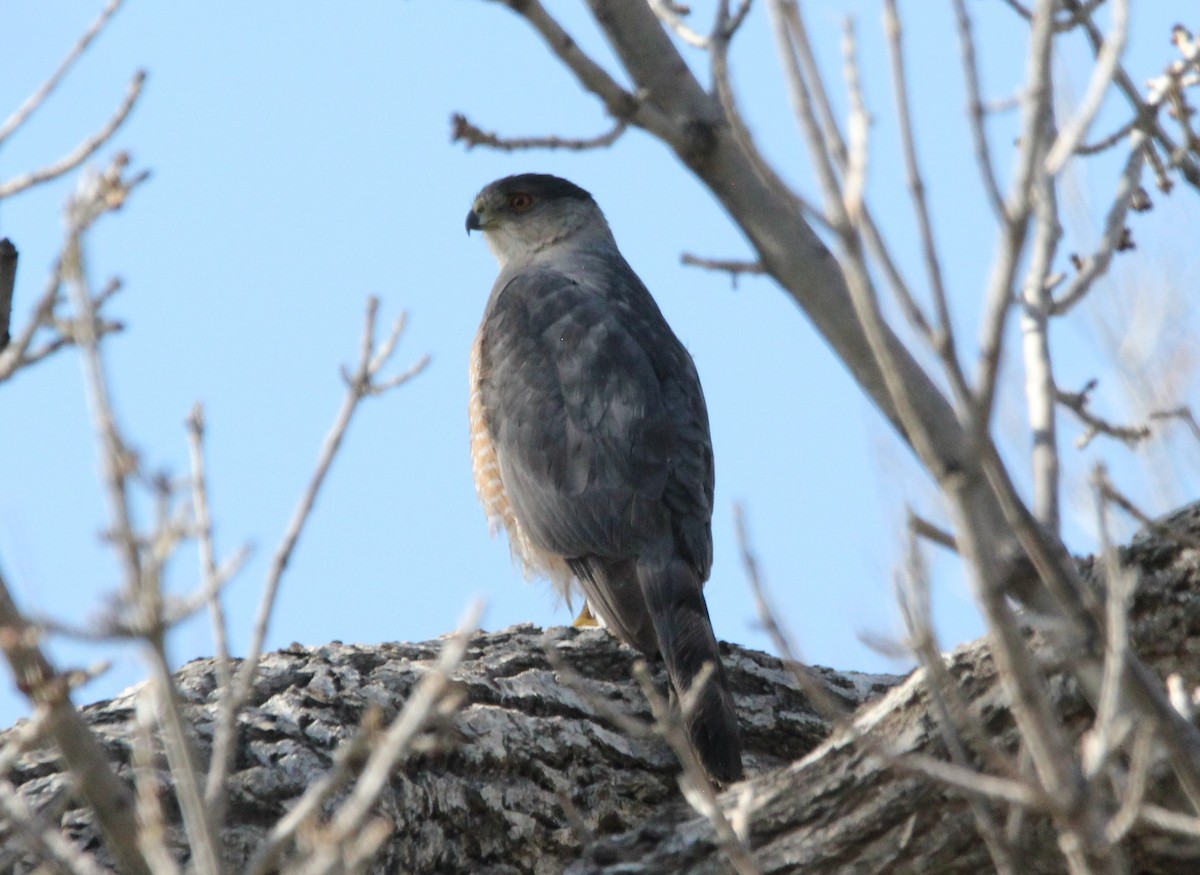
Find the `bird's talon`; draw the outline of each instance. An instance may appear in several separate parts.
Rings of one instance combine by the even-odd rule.
[[[585,602],[583,607],[571,625],[576,628],[597,628],[601,626],[596,616],[591,611],[589,605]]]

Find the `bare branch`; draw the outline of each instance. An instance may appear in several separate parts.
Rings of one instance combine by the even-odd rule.
[[[1046,155],[1044,166],[1045,172],[1052,176],[1056,175],[1075,152],[1086,135],[1108,92],[1124,49],[1128,33],[1129,0],[1112,0],[1112,28],[1097,56],[1085,96],[1072,118],[1061,128],[1055,141]]]
[[[218,724],[213,744],[212,769],[208,782],[210,788],[221,786],[229,772],[236,745],[236,715],[251,693],[282,578],[359,404],[365,398],[402,384],[420,372],[429,363],[426,355],[399,377],[380,384],[377,378],[390,359],[404,325],[403,315],[395,322],[387,340],[378,351],[374,348],[375,325],[379,300],[373,297],[368,299],[358,366],[353,374],[345,375],[348,389],[333,426],[321,449],[313,475],[295,510],[272,561],[259,606],[248,652],[235,676],[234,689],[229,701],[229,711]],[[210,800],[218,791],[214,789],[209,792]]]
[[[1153,731],[1148,727],[1142,726],[1136,730],[1125,789],[1120,806],[1110,819],[1106,827],[1106,839],[1113,843],[1121,841],[1136,822],[1142,814],[1148,774],[1154,748]]]
[[[139,837],[140,845],[156,875],[176,875],[179,871],[178,865],[166,846],[166,821],[161,800],[162,789],[157,778],[157,762],[153,742],[153,729],[156,721],[152,690],[146,686],[138,696],[131,742],[131,762],[137,809],[140,826]]]
[[[1200,817],[1181,814],[1152,804],[1144,804],[1139,811],[1139,821],[1158,829],[1191,838],[1200,837]]]
[[[222,870],[219,832],[210,815],[200,783],[200,776],[189,725],[183,715],[165,649],[164,637],[161,631],[156,635],[147,636],[151,651],[151,682],[142,694],[153,696],[153,709],[167,758],[188,841],[191,863],[198,875],[218,875]]]
[[[1128,615],[1136,582],[1136,574],[1127,568],[1122,568],[1109,532],[1108,503],[1105,497],[1109,483],[1105,467],[1101,462],[1093,471],[1093,487],[1097,520],[1101,538],[1100,566],[1106,591],[1106,612],[1103,675],[1094,723],[1083,739],[1081,745],[1084,774],[1090,779],[1095,777],[1117,751],[1127,733],[1133,729],[1131,718],[1125,711],[1121,694],[1130,646]]]
[[[106,752],[89,730],[70,701],[68,685],[38,647],[35,632],[13,601],[6,581],[0,571],[0,648],[15,676],[17,687],[46,713],[46,725],[67,766],[73,773],[78,791],[93,810],[111,852],[122,870],[139,875],[150,875],[151,869],[138,847],[138,828],[129,792],[110,766]]]
[[[776,0],[772,8],[778,50],[783,62],[794,114],[810,154],[818,169],[823,195],[830,216],[823,223],[837,234],[846,234],[847,226],[843,200],[848,154],[829,96],[814,55],[802,14],[794,0]],[[908,322],[932,346],[935,342],[928,321],[900,272],[866,203],[862,201],[854,228],[862,234],[869,249],[877,259]]]
[[[688,25],[684,18],[669,0],[649,0],[649,5],[662,22],[668,26],[682,40],[693,47],[706,50],[710,48],[710,38],[697,32]]]
[[[458,629],[447,641],[435,667],[428,672],[414,690],[399,715],[372,747],[370,756],[349,797],[340,807],[327,828],[325,839],[291,870],[308,875],[324,875],[333,871],[339,862],[341,848],[362,832],[379,796],[389,779],[395,766],[412,748],[416,739],[433,718],[454,712],[462,703],[465,694],[452,686],[451,675],[463,658],[482,611],[482,603],[472,605]],[[267,864],[261,863],[248,870],[253,875],[267,871]],[[367,845],[359,853],[369,855],[373,849]]]
[[[984,428],[990,423],[999,376],[1004,332],[1014,299],[1014,281],[1027,235],[1030,218],[1034,205],[1034,193],[1047,139],[1051,132],[1051,49],[1053,42],[1053,3],[1041,3],[1035,10],[1031,31],[1029,56],[1022,106],[1021,138],[1011,189],[1001,214],[1004,222],[989,280],[981,342],[981,357],[977,390],[979,419]]]
[[[37,706],[29,720],[14,729],[0,752],[0,811],[8,823],[11,843],[24,846],[27,850],[37,855],[50,871],[79,875],[100,875],[101,870],[92,856],[76,847],[61,830],[51,811],[35,811],[17,790],[6,776],[21,755],[44,740],[48,733],[50,713],[45,706]]]
[[[951,380],[952,386],[960,403],[971,403],[971,393],[958,356],[952,321],[931,221],[925,196],[925,188],[918,161],[909,103],[906,67],[904,60],[901,23],[894,0],[887,0],[884,5],[884,20],[890,52],[894,92],[909,188],[918,223],[927,274],[938,320],[938,333],[929,332],[929,337]]]
[[[836,167],[845,165],[845,148],[825,94],[824,86],[819,78],[810,83],[805,76],[816,69],[799,10],[792,0],[773,0],[770,4],[778,52],[782,60],[794,115],[799,125],[811,158],[815,166],[830,224],[841,233],[846,223]],[[824,108],[826,128],[818,120],[815,101]]]
[[[612,118],[626,121],[669,139],[677,134],[676,123],[665,116],[647,101],[640,100],[617,83],[615,79],[583,51],[578,42],[565,31],[537,0],[504,0],[505,4],[530,23],[561,62],[573,72],[585,89],[600,98]]]
[[[208,595],[207,602],[214,641],[215,666],[220,702],[216,720],[216,735],[221,736],[232,732],[236,714],[233,703],[234,683],[228,643],[228,627],[221,602],[212,523],[209,507],[204,445],[205,422],[203,405],[196,403],[187,420],[187,430],[192,472],[192,501],[196,518],[202,578]],[[224,805],[225,761],[214,757],[210,765],[205,790],[205,799],[211,822],[220,826],[224,819]]]
[[[1062,236],[1054,180],[1047,174],[1039,174],[1035,182],[1034,199],[1036,226],[1029,266],[1023,292],[1021,323],[1025,372],[1025,397],[1032,438],[1031,458],[1034,494],[1034,513],[1040,523],[1053,533],[1058,533],[1061,524],[1059,498],[1060,461],[1057,436],[1056,387],[1051,358],[1049,323],[1052,307],[1049,284],[1057,249]],[[1052,128],[1052,119],[1046,118],[1045,125]]]
[[[104,28],[122,4],[123,0],[110,0],[99,16],[84,33],[52,74],[0,127],[0,145],[22,126],[35,111],[39,109],[75,63]]]
[[[996,217],[1002,221],[1006,218],[1007,212],[992,158],[985,125],[987,112],[982,101],[978,67],[971,19],[964,0],[954,0],[954,6],[965,81],[968,94],[968,113],[975,150],[976,158],[989,202]]]
[[[143,180],[143,175],[127,181],[121,177],[128,164],[128,157],[121,153],[104,173],[86,175],[76,194],[67,205],[68,230],[61,261],[61,276],[68,288],[76,316],[73,322],[73,336],[80,349],[94,427],[100,448],[103,486],[109,504],[110,536],[124,567],[124,581],[132,601],[136,603],[145,582],[138,540],[135,536],[128,482],[137,469],[135,454],[127,445],[116,420],[107,373],[104,364],[97,329],[96,306],[85,264],[83,235],[101,215],[123,204],[132,188]]]
[[[984,434],[981,449],[986,474],[1001,505],[1005,520],[1053,601],[1045,607],[1066,621],[1058,634],[1061,648],[1077,660],[1085,657],[1100,623],[1102,609],[1091,590],[1083,581],[1060,541],[1051,539],[1025,508],[992,442]],[[1160,682],[1140,659],[1130,656],[1124,693],[1145,720],[1153,722],[1160,740],[1168,752],[1171,765],[1191,803],[1200,811],[1200,730],[1175,711]],[[1100,678],[1092,657],[1078,669],[1077,677],[1093,698],[1099,693]],[[990,567],[973,562],[968,567],[975,573],[995,573]],[[972,556],[970,546],[964,546],[964,555]],[[1113,500],[1121,507],[1123,499],[1114,495]],[[1176,538],[1191,537],[1183,533]]]
[[[925,671],[925,684],[932,709],[936,715],[940,732],[956,771],[973,776],[967,785],[977,789],[981,776],[971,765],[962,733],[969,732],[972,746],[990,763],[1004,764],[993,746],[971,719],[954,682],[946,668],[933,626],[928,573],[912,516],[909,517],[909,544],[904,572],[900,577],[899,593],[901,610],[908,633],[908,643],[919,659]],[[974,794],[967,793],[968,807],[1000,875],[1015,875],[1018,870],[1007,842],[993,815]]]
[[[848,124],[849,146],[843,180],[842,196],[849,222],[860,226],[864,212],[864,201],[868,172],[870,116],[866,108],[861,86],[861,80],[857,58],[857,42],[852,18],[847,17],[844,22],[842,43],[843,51],[843,67],[850,100],[850,112]]]
[[[1044,794],[1028,784],[1010,779],[989,775],[924,755],[911,753],[890,758],[889,763],[895,767],[919,773],[961,792],[971,800],[1001,801],[1034,811],[1046,811],[1050,806]]]
[[[761,579],[758,562],[750,543],[743,506],[735,504],[733,509],[735,530],[740,556],[745,573],[755,599],[756,610],[759,620],[767,632],[778,655],[782,659],[800,688],[819,712],[834,720],[844,722],[849,715],[845,706],[828,693],[825,687],[808,674],[808,670],[799,660],[791,637],[780,623],[777,612],[772,607],[764,584]]]
[[[1144,125],[1149,135],[1170,157],[1172,164],[1190,185],[1200,189],[1200,160],[1189,156],[1164,129],[1157,116],[1158,102],[1143,100],[1140,89],[1119,63],[1113,77],[1117,86],[1133,108],[1139,123]],[[1079,4],[1078,0],[1064,0],[1065,4],[1076,16],[1075,21],[1079,24],[1097,55],[1102,49],[1104,36],[1091,18],[1089,6]],[[1149,152],[1151,162],[1155,162],[1161,189],[1169,191],[1170,185],[1164,169],[1157,165],[1157,158],[1152,148]]]
[[[100,130],[80,143],[76,149],[53,164],[0,184],[0,200],[16,194],[31,187],[64,175],[79,166],[110,140],[131,112],[140,96],[146,76],[145,71],[139,71],[132,79],[125,98],[114,114]]]
[[[628,129],[628,120],[618,119],[610,131],[592,138],[564,138],[556,136],[505,138],[494,132],[485,131],[471,123],[463,114],[455,113],[451,118],[452,129],[451,142],[464,142],[468,149],[480,146],[506,151],[514,151],[532,149],[557,149],[581,151],[612,146]]]
[[[1067,312],[1086,296],[1096,279],[1106,273],[1115,253],[1126,247],[1126,221],[1129,211],[1144,194],[1141,184],[1141,173],[1146,159],[1153,154],[1148,138],[1141,130],[1135,129],[1131,137],[1130,153],[1120,177],[1115,197],[1106,217],[1104,233],[1099,248],[1080,264],[1076,275],[1062,295],[1053,304],[1053,315],[1061,315]]]
[[[315,783],[311,784],[302,796],[282,818],[276,822],[267,838],[259,847],[245,868],[243,875],[262,875],[278,864],[278,860],[299,830],[319,817],[326,801],[352,778],[380,733],[380,711],[372,708],[364,714],[356,731],[347,741],[340,745],[334,754],[332,767]]]
[[[739,278],[743,275],[765,275],[767,271],[761,262],[755,262],[732,259],[715,259],[698,256],[688,253],[682,253],[680,260],[683,265],[699,267],[708,270],[728,273],[734,288],[738,285]]]
[[[1198,441],[1200,441],[1200,423],[1198,423],[1189,406],[1185,405],[1173,409],[1150,412],[1150,418],[1153,420],[1162,420],[1174,418],[1180,419],[1187,425],[1193,436]]]
[[[1058,403],[1069,409],[1088,427],[1088,431],[1077,440],[1076,444],[1080,449],[1088,445],[1097,435],[1104,434],[1122,441],[1132,446],[1150,437],[1151,431],[1148,426],[1122,426],[1116,425],[1090,412],[1089,407],[1090,396],[1097,384],[1095,380],[1091,380],[1079,392],[1068,392],[1060,389],[1056,390],[1056,399]]]
[[[655,729],[661,733],[678,757],[683,769],[679,777],[680,788],[690,805],[712,825],[717,843],[738,875],[761,875],[761,871],[743,837],[736,832],[718,802],[713,788],[689,740],[682,718],[671,709],[668,702],[657,691],[644,661],[639,660],[634,666],[634,675],[649,703],[655,719]],[[702,683],[704,673],[695,680]]]
[[[1108,135],[1092,143],[1080,143],[1075,150],[1077,155],[1094,155],[1114,147],[1127,137],[1134,129],[1137,123],[1136,118],[1124,124]]]
[[[1100,485],[1104,498],[1114,504],[1131,517],[1160,537],[1190,548],[1200,550],[1200,539],[1182,528],[1163,523],[1151,518],[1115,487],[1110,480],[1105,479]]]
[[[923,538],[954,552],[958,550],[956,539],[953,534],[917,514],[910,508],[907,514],[909,529],[917,536]]]
[[[711,40],[710,51],[713,78],[716,94],[735,141],[761,181],[786,197],[797,210],[828,226],[828,220],[821,211],[801,197],[776,171],[760,150],[740,109],[731,81],[728,63],[728,51],[731,35],[727,35],[719,17]]]

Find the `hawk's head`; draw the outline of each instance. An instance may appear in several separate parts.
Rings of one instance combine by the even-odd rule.
[[[525,260],[558,244],[613,245],[612,237],[602,213],[589,193],[575,184],[553,175],[529,173],[505,177],[486,186],[476,197],[466,220],[467,231],[480,230],[502,268],[512,262]]]

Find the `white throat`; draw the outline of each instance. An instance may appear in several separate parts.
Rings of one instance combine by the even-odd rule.
[[[606,221],[598,212],[589,216],[579,216],[541,234],[531,232],[530,228],[515,228],[507,222],[483,232],[484,239],[503,271],[511,267],[559,257],[573,251],[616,251],[616,243]]]

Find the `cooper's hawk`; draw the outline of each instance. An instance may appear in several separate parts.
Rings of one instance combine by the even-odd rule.
[[[577,581],[591,609],[621,640],[648,655],[661,653],[676,692],[683,694],[708,662],[714,669],[686,723],[693,746],[710,774],[723,783],[742,777],[740,734],[702,590],[712,564],[713,457],[706,406],[693,360],[667,324],[651,295],[620,253],[605,218],[588,191],[551,175],[525,174],[500,179],[480,191],[466,220],[467,230],[481,230],[500,267],[471,356],[470,418],[475,482],[490,523],[506,528],[514,553],[529,572],[545,574],[566,595]]]

